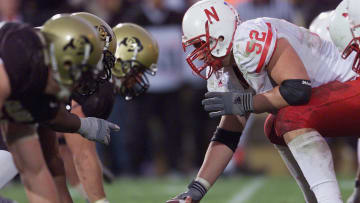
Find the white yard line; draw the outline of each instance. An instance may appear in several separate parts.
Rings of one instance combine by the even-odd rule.
[[[258,189],[259,189],[265,184],[266,180],[265,178],[261,177],[262,178],[257,178],[245,185],[243,189],[232,198],[229,202],[230,203],[244,203],[249,200]]]

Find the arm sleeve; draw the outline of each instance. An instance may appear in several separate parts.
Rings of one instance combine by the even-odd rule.
[[[266,22],[262,19],[254,19],[256,20],[245,21],[239,28],[235,36],[234,45],[234,56],[236,63],[238,67],[242,73],[245,79],[252,88],[258,93],[262,93],[267,91],[271,89],[272,87],[271,83],[267,74],[266,68],[276,48],[277,36],[276,30],[270,22]]]

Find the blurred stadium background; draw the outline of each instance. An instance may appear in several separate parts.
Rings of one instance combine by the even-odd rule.
[[[82,11],[90,12],[99,16],[113,26],[121,22],[132,22],[143,26],[149,30],[158,41],[160,48],[159,70],[157,75],[150,80],[151,84],[148,94],[129,102],[117,98],[115,106],[109,120],[113,121],[121,126],[121,131],[112,135],[111,145],[107,147],[99,145],[98,152],[103,162],[117,177],[114,183],[106,185],[106,191],[111,202],[137,203],[141,202],[160,203],[183,191],[199,167],[212,134],[216,127],[218,120],[210,119],[203,110],[200,102],[206,90],[206,82],[192,74],[185,61],[185,56],[181,47],[181,22],[183,13],[195,0],[0,0],[0,21],[23,21],[35,26],[40,26],[49,18],[55,14]],[[278,154],[263,134],[263,123],[266,115],[257,115],[252,118],[253,124],[243,137],[232,162],[224,175],[202,202],[215,203],[233,203],[237,202],[266,203],[304,202],[299,189],[288,173]],[[308,27],[311,22],[320,12],[334,9],[341,0],[229,0],[237,8],[242,19],[245,20],[262,16],[282,18],[301,26]],[[357,139],[334,139],[329,140],[335,161],[335,168],[340,177],[339,181],[345,198],[350,194],[357,165],[356,149]],[[0,192],[3,196],[12,198],[20,202],[26,202],[23,189],[19,181],[15,181]],[[74,191],[75,202],[85,202]]]

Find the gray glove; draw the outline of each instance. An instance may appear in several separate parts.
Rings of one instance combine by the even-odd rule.
[[[208,111],[211,118],[218,117],[224,115],[237,115],[244,116],[246,113],[253,112],[253,94],[250,92],[208,92],[204,95],[206,99],[202,100],[202,104],[204,107],[205,111]]]
[[[165,203],[180,203],[184,202],[180,200],[184,200],[188,197],[191,197],[192,201],[192,203],[195,203],[200,202],[200,201],[204,196],[207,192],[207,190],[205,186],[198,181],[193,180],[190,184],[189,183],[188,190],[185,192],[180,194],[174,198],[170,200],[169,200]]]
[[[86,118],[80,118],[81,124],[80,128],[78,131],[79,135],[80,134],[84,137],[92,141],[96,141],[107,145],[110,143],[110,132],[113,131],[119,131],[120,127],[115,124],[112,123],[102,119],[92,117],[88,117]]]

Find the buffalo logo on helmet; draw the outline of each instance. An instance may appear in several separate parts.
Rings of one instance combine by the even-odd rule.
[[[84,51],[79,51],[78,50],[77,55],[84,55],[85,47],[86,44],[90,45],[90,52],[91,54],[93,50],[93,46],[90,41],[86,36],[82,36],[78,38],[71,38],[69,42],[63,47],[63,51],[67,51],[69,48],[73,50],[77,50],[75,49],[79,48],[81,48],[79,49]]]
[[[120,43],[119,45],[121,46],[123,45],[128,48],[127,52],[135,52],[133,51],[141,52],[143,49],[144,48],[140,40],[136,37],[125,37]]]

